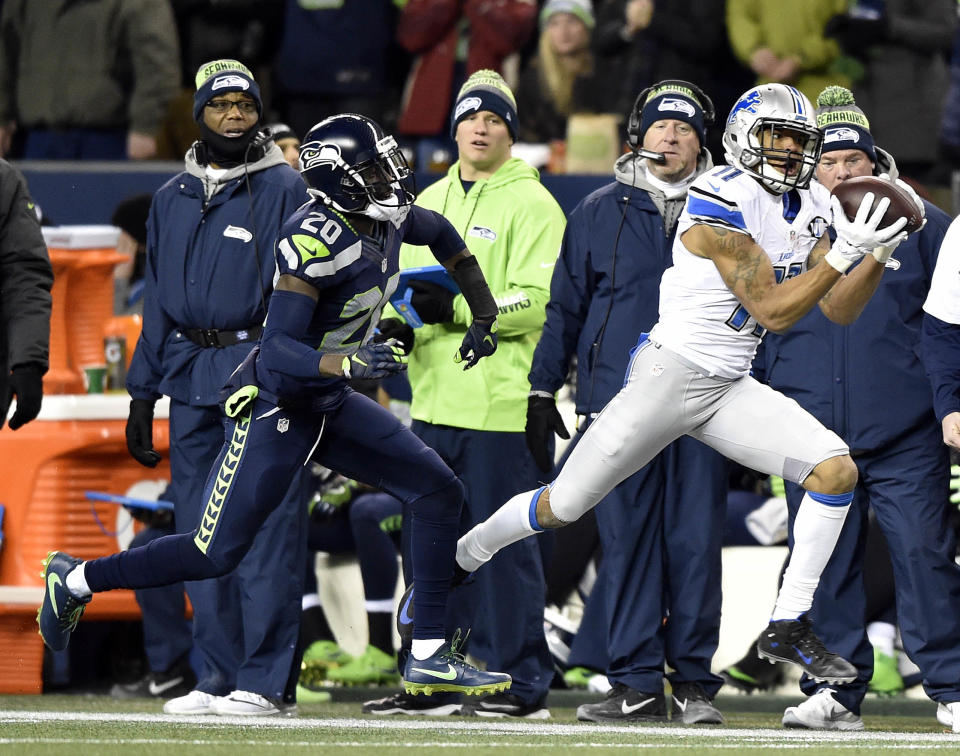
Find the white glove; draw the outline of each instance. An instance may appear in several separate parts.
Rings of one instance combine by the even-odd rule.
[[[850,221],[846,216],[839,201],[835,196],[831,197],[831,205],[833,216],[833,225],[837,232],[838,238],[825,257],[826,262],[842,273],[866,254],[872,254],[875,247],[890,244],[900,233],[907,222],[907,218],[900,218],[888,226],[881,228],[879,226],[890,203],[888,198],[882,198],[875,209],[871,212],[874,196],[871,191],[864,195],[854,220]]]
[[[874,257],[880,265],[885,265],[887,261],[899,243],[903,241],[908,234],[902,233],[888,242],[875,248],[872,253]],[[921,230],[926,224],[927,220],[925,216],[925,207],[922,200],[912,187],[906,182],[898,178],[893,181],[894,183],[909,194],[917,207],[923,222],[916,231]],[[883,173],[877,177],[887,180],[890,180],[889,174]]]

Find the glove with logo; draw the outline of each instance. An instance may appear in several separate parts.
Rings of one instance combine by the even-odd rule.
[[[449,289],[444,286],[428,281],[414,279],[410,281],[409,285],[413,292],[410,303],[424,323],[431,324],[451,322],[454,316],[453,301],[456,295]]]
[[[152,424],[154,413],[154,401],[143,399],[131,399],[130,406],[125,432],[128,451],[135,460],[142,465],[153,468],[157,466],[161,458],[159,453],[154,450],[152,439]]]
[[[525,434],[526,443],[538,467],[542,472],[549,473],[553,468],[553,462],[549,449],[549,442],[555,432],[562,439],[569,439],[570,436],[557,409],[554,397],[546,392],[531,392],[528,398],[528,405],[526,417]]]
[[[378,343],[393,339],[402,347],[405,353],[409,355],[413,348],[415,341],[415,331],[409,324],[402,320],[395,318],[382,318],[377,325],[377,332],[371,340]]]
[[[463,369],[467,370],[475,366],[481,358],[492,355],[497,350],[497,332],[498,326],[496,318],[488,319],[474,319],[469,328],[453,361],[458,364],[463,361],[467,361]]]
[[[43,392],[42,377],[43,373],[41,369],[32,365],[25,365],[14,368],[8,376],[8,403],[0,406],[7,407],[14,396],[17,400],[17,409],[9,421],[9,428],[14,431],[37,417],[41,408]],[[0,414],[0,429],[6,417]]]
[[[368,342],[352,355],[345,357],[342,362],[343,375],[348,378],[369,379],[376,379],[404,371],[407,367],[408,360],[406,354],[394,338],[380,343]]]
[[[837,239],[824,258],[827,263],[842,273],[866,254],[872,254],[876,247],[890,245],[894,248],[906,235],[902,230],[908,221],[903,217],[881,229],[880,224],[890,203],[889,197],[882,197],[871,213],[875,196],[872,192],[867,192],[863,197],[854,220],[849,220],[836,196],[831,196],[831,205],[833,216],[832,224],[837,231]]]

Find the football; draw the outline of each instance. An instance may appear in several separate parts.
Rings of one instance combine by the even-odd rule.
[[[891,200],[880,225],[881,228],[889,225],[901,217],[907,217],[906,232],[911,233],[921,227],[923,218],[909,193],[892,181],[872,176],[861,176],[842,181],[831,191],[838,199],[848,219],[854,220],[863,197],[867,192],[874,192],[874,206],[883,197],[887,197]]]

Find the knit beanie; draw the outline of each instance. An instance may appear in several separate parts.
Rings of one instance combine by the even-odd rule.
[[[141,245],[146,245],[146,224],[153,196],[149,194],[138,194],[130,197],[119,203],[115,209],[111,218],[111,223],[126,232]]]
[[[548,0],[541,11],[539,17],[539,25],[541,32],[553,14],[561,12],[572,14],[580,19],[588,29],[593,29],[595,22],[592,0]]]
[[[505,122],[513,140],[517,140],[518,118],[514,95],[500,74],[490,69],[484,69],[476,72],[469,77],[459,91],[451,119],[451,138],[456,138],[457,124],[470,114],[481,111],[490,111],[500,116]]]
[[[869,129],[869,121],[863,112],[855,103],[854,96],[850,90],[840,86],[828,86],[818,95],[816,115],[818,127],[824,131],[822,154],[834,151],[854,149],[864,151],[874,164],[877,160],[874,141]]]
[[[667,119],[683,121],[691,125],[698,135],[701,147],[705,144],[705,123],[703,106],[693,90],[676,83],[665,83],[661,85],[653,85],[642,107],[639,137],[640,144],[648,128],[656,121]]]
[[[195,80],[196,90],[193,112],[196,123],[202,123],[204,106],[217,95],[229,92],[242,92],[252,97],[257,106],[258,116],[262,113],[262,103],[260,91],[251,71],[243,64],[234,59],[221,59],[203,64],[198,69]]]

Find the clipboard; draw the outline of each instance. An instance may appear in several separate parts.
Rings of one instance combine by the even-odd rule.
[[[434,265],[403,269],[399,271],[399,277],[397,289],[391,297],[390,302],[412,328],[419,328],[423,326],[423,322],[412,305],[411,300],[414,292],[409,283],[414,280],[428,281],[445,287],[456,294],[461,292],[459,287],[446,269],[441,265]]]
[[[166,510],[173,511],[174,505],[172,502],[164,500],[148,500],[140,499],[88,490],[83,493],[87,499],[93,501],[103,501],[113,503],[130,508],[137,508],[155,511],[161,511]]]

